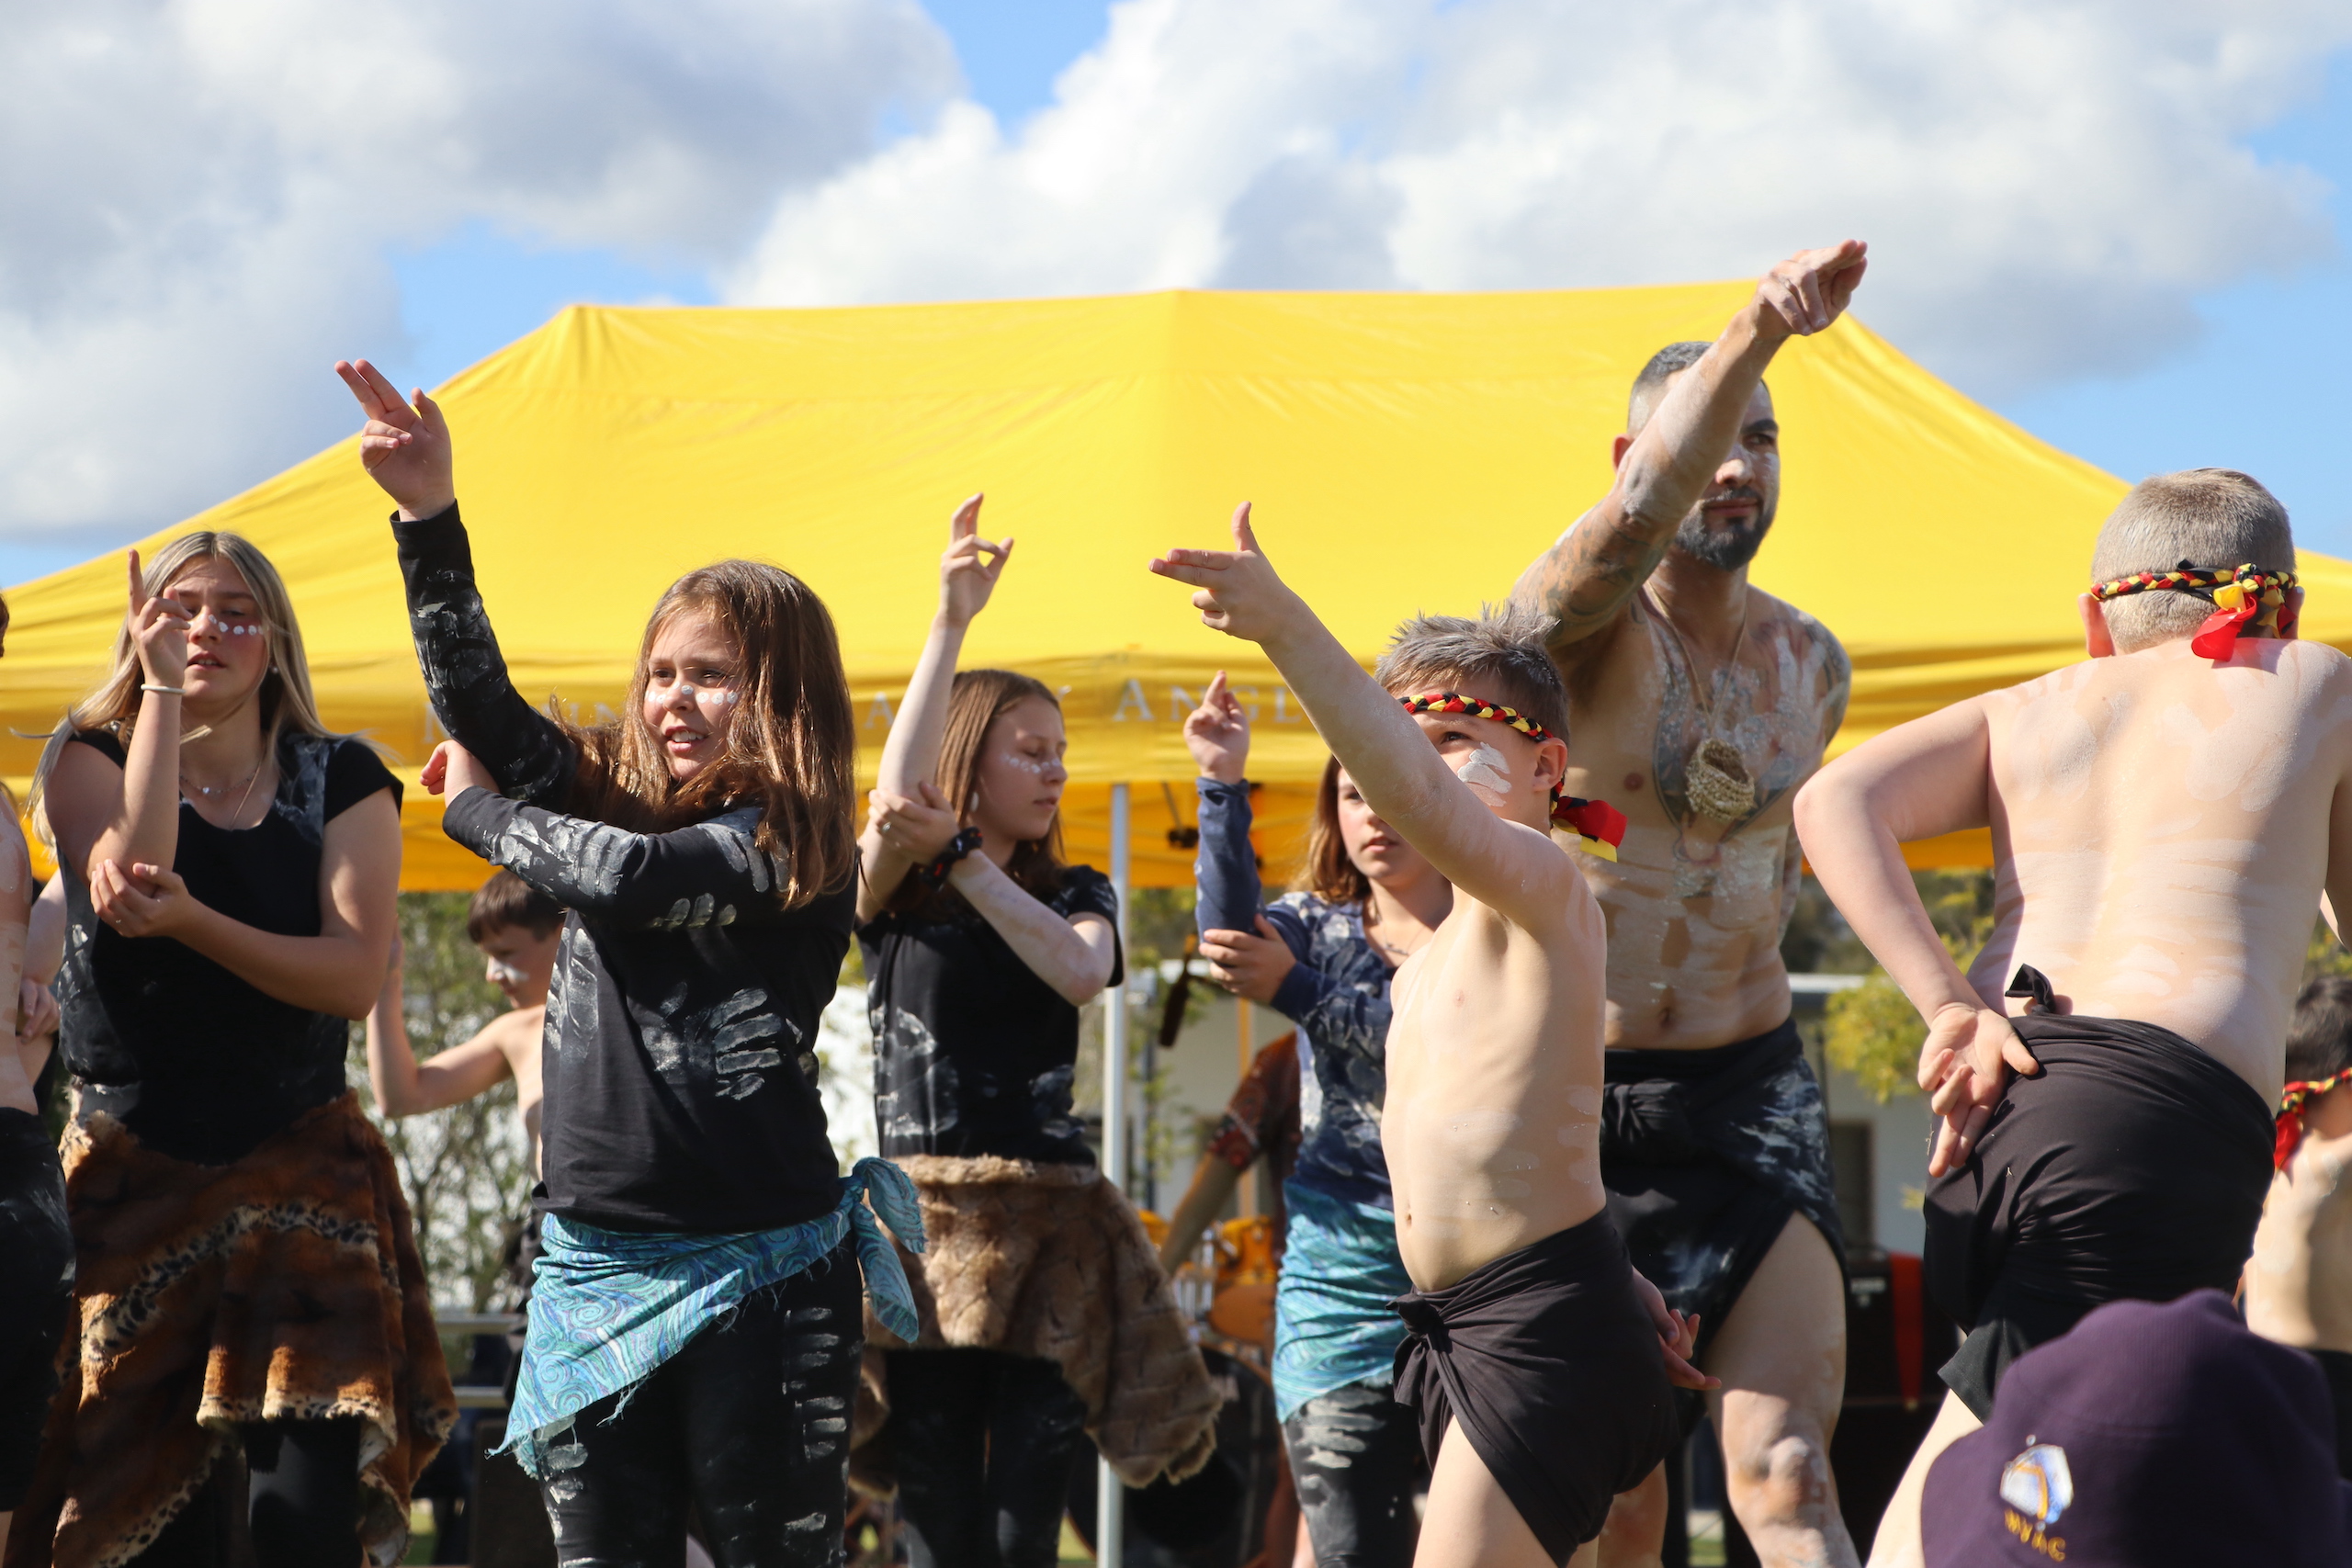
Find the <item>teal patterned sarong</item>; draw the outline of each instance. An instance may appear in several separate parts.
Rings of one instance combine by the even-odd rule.
[[[1292,1179],[1283,1188],[1289,1218],[1284,1254],[1277,1286],[1275,1338],[1272,1367],[1278,1417],[1286,1420],[1309,1400],[1355,1382],[1383,1388],[1393,1382],[1395,1355],[1408,1330],[1390,1303],[1413,1289],[1398,1252],[1392,1210],[1330,1195]]]
[[[536,1263],[523,1359],[503,1445],[534,1478],[564,1467],[565,1448],[557,1446],[581,1411],[613,1393],[628,1395],[698,1334],[754,1292],[793,1278],[826,1258],[853,1235],[867,1294],[881,1323],[908,1342],[919,1336],[918,1312],[899,1258],[876,1223],[876,1213],[913,1253],[925,1249],[917,1192],[908,1176],[887,1160],[867,1156],[842,1179],[842,1199],[835,1210],[810,1222],[768,1231],[733,1234],[618,1232],[548,1213],[542,1224],[543,1252]]]

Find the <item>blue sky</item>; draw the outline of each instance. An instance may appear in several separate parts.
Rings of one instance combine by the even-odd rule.
[[[2122,378],[2088,376],[1992,402],[2034,433],[2123,477],[2204,464],[2242,468],[2268,482],[2288,502],[2305,545],[2352,557],[2352,505],[2328,472],[2352,404],[2335,368],[2352,350],[2352,262],[2341,239],[2352,223],[2352,56],[2339,56],[2313,96],[2245,143],[2258,161],[2303,164],[2333,186],[2327,211],[2338,239],[2333,254],[2283,276],[2254,277],[2198,299],[2203,333],[2150,368]],[[712,302],[713,278],[690,267],[645,266],[610,250],[532,247],[476,218],[424,248],[392,248],[382,258],[397,284],[404,347],[385,356],[402,385],[437,383],[535,327],[567,303]],[[1104,35],[1107,7],[1098,0],[931,0],[927,8],[951,39],[969,92],[1010,129],[1051,101],[1054,77]],[[94,541],[84,533],[0,536],[0,581],[19,581],[88,557]]]

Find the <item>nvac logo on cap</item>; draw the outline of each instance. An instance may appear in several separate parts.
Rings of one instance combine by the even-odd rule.
[[[2053,1561],[2064,1561],[2065,1540],[2047,1534],[2048,1527],[2055,1525],[2075,1498],[2069,1464],[2062,1447],[2037,1444],[2029,1434],[2029,1447],[2002,1470],[1998,1495],[2007,1506],[2004,1520],[2011,1533],[2022,1543]]]

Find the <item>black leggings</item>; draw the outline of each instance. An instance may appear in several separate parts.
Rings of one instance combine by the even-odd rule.
[[[1390,1390],[1354,1383],[1308,1400],[1283,1423],[1283,1437],[1302,1516],[1313,1542],[1317,1568],[1408,1568],[1416,1551],[1417,1528],[1414,1501],[1425,1458],[1415,1412],[1392,1399]]]
[[[362,1422],[356,1418],[252,1424],[240,1427],[249,1477],[248,1513],[253,1558],[260,1568],[353,1568],[359,1556],[357,1517]],[[130,1561],[130,1568],[218,1568],[236,1556],[218,1488],[208,1484],[170,1521],[149,1548]]]
[[[562,1568],[682,1568],[689,1502],[697,1508],[717,1568],[799,1568],[842,1562],[850,1424],[863,1341],[861,1276],[854,1249],[847,1242],[808,1270],[747,1297],[730,1315],[704,1329],[650,1375],[625,1405],[617,1394],[590,1404],[552,1445],[541,1486]]]
[[[1049,1568],[1056,1562],[1071,1467],[1086,1446],[1084,1405],[1053,1362],[989,1349],[891,1351],[888,1358],[891,1414],[888,1431],[913,1568]]]

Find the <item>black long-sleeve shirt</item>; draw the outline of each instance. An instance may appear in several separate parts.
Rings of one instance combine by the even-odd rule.
[[[393,523],[420,663],[439,722],[504,784],[506,795],[471,789],[452,801],[444,824],[452,838],[554,898],[570,911],[550,991],[543,1043],[543,1207],[611,1229],[738,1233],[800,1223],[831,1210],[838,1201],[837,1168],[817,1086],[816,1031],[835,987],[854,918],[854,886],[786,913],[775,897],[784,871],[756,844],[757,808],[740,809],[666,833],[638,833],[563,813],[582,761],[573,741],[514,689],[475,585],[467,538],[455,506],[431,520]]]

